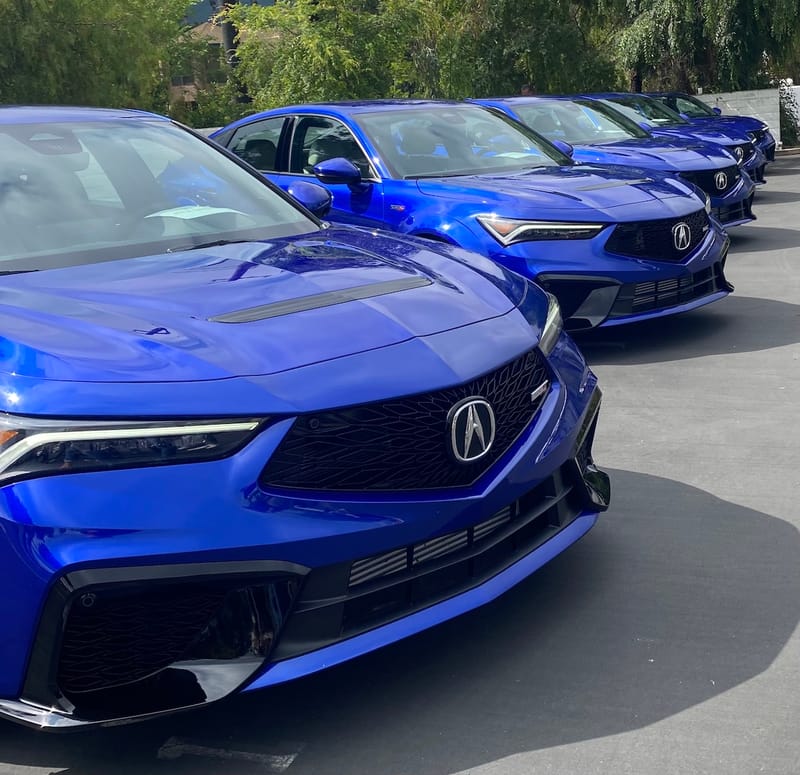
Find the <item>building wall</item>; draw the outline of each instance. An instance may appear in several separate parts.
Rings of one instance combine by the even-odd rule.
[[[780,140],[780,123],[779,94],[777,89],[761,89],[763,90],[743,91],[730,93],[708,94],[698,95],[699,99],[714,107],[719,107],[724,114],[736,114],[752,116],[759,118],[768,124],[776,140]]]

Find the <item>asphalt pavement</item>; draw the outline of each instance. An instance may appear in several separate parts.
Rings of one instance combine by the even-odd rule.
[[[305,680],[229,700],[204,710],[131,726],[66,735],[45,735],[0,722],[0,773],[87,775],[237,775],[282,772],[292,775],[649,775],[798,775],[800,771],[800,635],[800,371],[800,156],[786,156],[772,165],[756,200],[757,223],[733,230],[727,273],[737,290],[724,301],[679,317],[590,335],[580,340],[606,395],[595,445],[596,460],[613,475],[613,506],[595,528],[575,546],[494,604],[402,643]]]

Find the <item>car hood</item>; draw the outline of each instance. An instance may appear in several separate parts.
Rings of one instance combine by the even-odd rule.
[[[660,170],[677,172],[705,170],[729,166],[732,160],[729,154],[721,151],[717,145],[675,137],[676,138],[643,138],[607,143],[575,146],[575,160],[591,163],[616,164],[631,166],[649,167]]]
[[[711,125],[711,121],[700,125],[679,126],[671,127],[653,127],[651,131],[655,136],[668,137],[687,137],[727,146],[751,142],[751,138],[744,133],[732,127],[725,128]]]
[[[526,282],[489,261],[465,252],[430,249],[422,242],[341,227],[300,238],[227,245],[206,249],[6,276],[0,282],[0,373],[42,381],[153,383],[217,380],[271,374],[376,349],[500,316],[515,308],[526,292]]]
[[[698,201],[686,185],[677,180],[651,170],[633,170],[624,167],[579,165],[569,167],[545,168],[516,172],[437,178],[422,178],[417,181],[418,189],[426,195],[465,201],[465,196],[489,206],[492,199],[505,205],[504,215],[546,218],[548,213],[615,220],[628,220],[617,209],[640,207],[638,218],[646,211],[649,217],[669,217],[675,210],[688,212],[698,209]]]
[[[730,128],[736,131],[744,132],[762,129],[766,123],[752,116],[720,116],[718,117],[708,117],[704,118],[700,117],[689,119],[691,123],[704,124],[711,122],[718,126],[725,128]]]

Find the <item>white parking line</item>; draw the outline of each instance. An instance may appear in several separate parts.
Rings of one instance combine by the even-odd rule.
[[[282,773],[287,770],[299,754],[300,750],[286,754],[268,754],[209,747],[197,744],[183,738],[171,737],[158,749],[157,758],[164,760],[173,760],[185,755],[189,755],[222,760],[246,761],[256,763],[262,766],[266,772],[275,773]]]

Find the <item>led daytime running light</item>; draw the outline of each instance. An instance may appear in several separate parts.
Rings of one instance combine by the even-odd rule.
[[[139,439],[163,437],[201,435],[230,432],[246,432],[254,430],[258,424],[255,420],[246,422],[203,424],[178,426],[144,427],[135,427],[104,429],[43,432],[35,432],[22,438],[0,454],[0,475],[34,449],[53,443],[88,441],[92,442],[127,439]]]
[[[501,218],[493,215],[487,216],[478,216],[478,221],[502,244],[507,246],[517,242],[541,240],[590,239],[597,235],[607,225],[594,223],[579,223],[548,221],[537,221]]]

